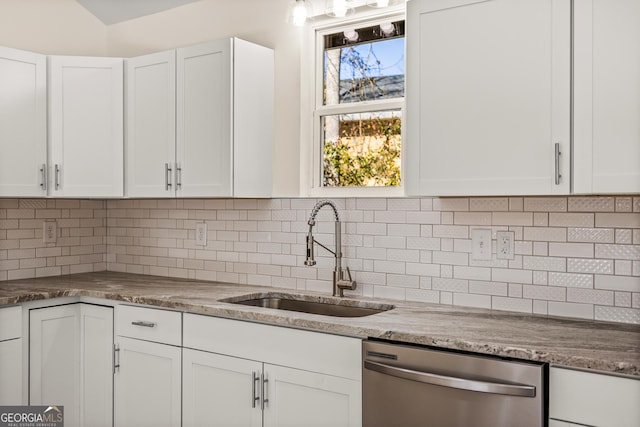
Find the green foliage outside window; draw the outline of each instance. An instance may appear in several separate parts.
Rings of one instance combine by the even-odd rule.
[[[375,117],[363,120],[340,120],[340,138],[336,141],[326,141],[323,148],[324,153],[323,177],[325,186],[399,186],[401,178],[400,158],[401,148],[401,117]],[[365,138],[374,143],[364,144]]]

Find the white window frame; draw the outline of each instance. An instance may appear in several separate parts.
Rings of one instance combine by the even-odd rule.
[[[401,185],[392,187],[323,187],[321,180],[322,154],[322,138],[321,117],[336,114],[385,110],[400,110],[402,117],[402,153],[404,153],[405,139],[405,98],[361,102],[355,107],[351,104],[343,104],[327,106],[323,105],[323,64],[324,56],[323,35],[334,33],[354,28],[371,26],[377,21],[390,21],[406,20],[406,7],[403,5],[381,11],[365,13],[357,13],[354,17],[339,20],[333,19],[310,24],[305,27],[301,56],[301,101],[300,170],[301,196],[318,197],[401,197],[405,195],[405,155],[401,154]],[[405,40],[405,59],[406,57],[406,38]]]

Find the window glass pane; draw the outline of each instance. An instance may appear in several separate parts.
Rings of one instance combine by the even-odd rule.
[[[323,104],[328,105],[404,97],[404,21],[382,23],[376,26],[346,31],[325,36],[324,65],[324,91]]]
[[[323,143],[322,152],[322,187],[368,187],[399,186],[401,175],[401,111],[395,110],[337,115],[322,116]]]

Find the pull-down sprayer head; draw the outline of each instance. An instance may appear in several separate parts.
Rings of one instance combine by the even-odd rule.
[[[313,266],[317,264],[314,258],[314,239],[312,231],[316,223],[315,219],[320,209],[324,206],[330,206],[333,210],[335,217],[335,221],[339,223],[339,216],[338,211],[336,206],[333,201],[327,200],[319,200],[316,204],[312,210],[308,221],[309,229],[308,233],[306,237],[306,258],[304,262],[305,266]]]
[[[315,220],[310,218],[308,222],[309,226],[309,230],[306,239],[306,258],[304,262],[305,266],[313,266],[317,264],[314,258],[314,238],[312,233],[312,229],[315,224]]]

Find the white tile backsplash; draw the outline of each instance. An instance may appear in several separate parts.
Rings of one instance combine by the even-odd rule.
[[[640,196],[612,197],[541,197],[336,199],[343,225],[343,254],[360,286],[350,294],[563,316],[632,323],[640,322]],[[333,257],[318,247],[316,267],[303,266],[308,214],[318,199],[222,199],[78,200],[0,199],[0,280],[67,274],[75,272],[107,270],[330,292]],[[496,230],[511,230],[515,236],[516,257],[509,260],[471,261],[471,228],[491,228],[494,240]],[[329,247],[333,246],[332,212],[321,210],[315,230],[316,238]],[[43,220],[56,220],[60,232],[56,244],[41,244]],[[195,226],[199,221],[208,224],[208,241],[206,247],[195,246]]]

